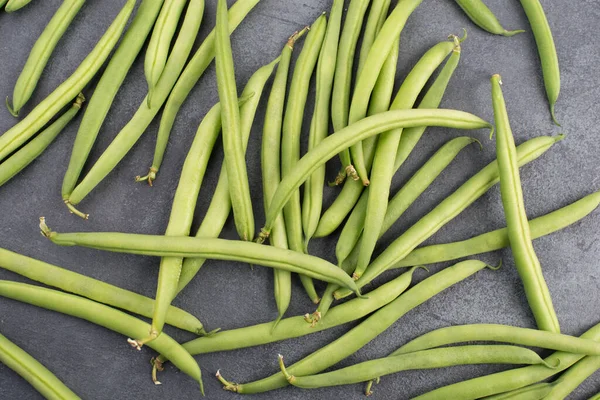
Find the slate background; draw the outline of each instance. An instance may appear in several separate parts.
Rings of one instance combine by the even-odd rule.
[[[567,139],[521,171],[529,217],[543,215],[600,189],[600,143],[597,139],[600,110],[600,89],[597,79],[600,7],[596,0],[580,0],[576,6],[557,0],[544,1],[561,62],[562,90],[556,113],[564,128],[555,127],[550,121],[534,41],[529,32],[510,38],[493,36],[475,28],[452,0],[425,1],[410,18],[402,36],[398,84],[424,51],[451,33],[460,33],[464,26],[470,31],[460,64],[442,106],[469,111],[492,120],[489,78],[493,73],[502,73],[505,94],[517,143],[539,135],[567,134]],[[201,117],[217,100],[215,73],[211,65],[180,112],[158,181],[153,188],[133,182],[134,175],[145,173],[151,161],[158,119],[118,167],[80,206],[92,215],[87,223],[67,213],[61,200],[60,188],[78,123],[73,123],[37,161],[0,190],[0,246],[151,296],[155,293],[158,259],[107,253],[86,249],[56,247],[38,233],[38,216],[45,215],[50,226],[61,231],[122,231],[159,234],[164,231],[183,159]],[[43,363],[77,393],[86,399],[191,398],[199,396],[197,385],[170,365],[162,375],[163,386],[155,387],[150,380],[151,349],[134,352],[120,335],[77,319],[0,298],[0,331]],[[493,264],[503,258],[505,265],[499,272],[483,271],[430,300],[401,319],[371,343],[338,365],[343,366],[385,355],[407,341],[430,330],[451,324],[498,323],[534,327],[509,250],[481,256]],[[600,286],[600,213],[596,211],[579,223],[535,243],[564,333],[578,335],[599,322]],[[223,262],[208,262],[192,285],[173,302],[200,317],[208,328],[230,329],[272,320],[276,315],[270,270]],[[330,8],[331,0],[262,0],[232,37],[240,90],[254,70],[276,57],[288,36]],[[196,357],[203,369],[207,399],[233,399],[242,397],[222,390],[213,376],[218,367],[229,380],[246,382],[275,373],[277,352],[285,355],[289,363],[300,359],[347,331],[352,324],[305,337],[261,347]],[[25,114],[68,76],[91,49],[122,6],[123,0],[88,1],[55,51]],[[0,13],[0,95],[9,95],[32,45],[61,1],[35,1],[16,14]],[[469,132],[485,144],[482,152],[475,146],[466,148],[382,241],[378,252],[479,169],[495,158],[495,149],[484,131]],[[403,373],[383,378],[374,395],[378,399],[405,399],[462,379],[506,369],[502,366],[480,366]],[[504,226],[499,190],[496,186],[438,233],[427,243],[455,241]],[[95,161],[140,104],[146,89],[141,56],[122,86],[90,158]],[[394,181],[394,192],[443,142],[464,132],[431,128]],[[257,226],[264,218],[260,186],[260,137],[265,103],[263,98],[248,151],[248,169],[252,183]],[[264,399],[363,398],[361,385],[309,391],[288,388],[254,397]],[[41,397],[12,371],[0,364],[0,399],[37,399]],[[517,0],[488,1],[506,28],[529,28]],[[198,225],[208,205],[220,169],[221,149],[219,145],[201,192],[194,227]],[[314,311],[296,279],[289,316]],[[334,261],[335,237],[311,242],[310,252]],[[574,393],[573,399],[584,399],[600,391],[600,376],[597,372]],[[199,42],[214,25],[216,0],[208,0]],[[4,132],[16,122],[4,107],[0,107],[0,132]],[[165,331],[182,342],[193,337],[168,326]],[[21,277],[0,269],[0,279],[24,281]],[[222,237],[235,238],[233,224],[229,222]],[[399,274],[393,271],[376,280],[376,285]],[[326,188],[326,202],[334,201],[335,190]],[[335,176],[336,160],[329,165],[328,177]],[[84,91],[90,98],[93,84]],[[313,106],[312,91],[307,110]],[[448,264],[432,267],[436,272]],[[416,281],[426,276],[417,272]],[[305,131],[311,114],[307,112]]]

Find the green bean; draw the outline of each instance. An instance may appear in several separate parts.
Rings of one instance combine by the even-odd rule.
[[[296,42],[307,31],[307,28],[294,34],[288,40],[281,53],[280,60],[268,100],[262,138],[261,157],[263,192],[263,198],[265,213],[269,206],[270,199],[281,179],[281,173],[280,169],[281,163],[280,151],[281,147],[281,133],[283,116],[289,71],[293,49]],[[275,328],[287,310],[291,300],[291,272],[274,269],[274,295],[278,311],[278,317],[273,326]],[[270,239],[270,244],[279,248],[288,249],[288,244],[283,215],[277,217]]]
[[[597,395],[592,396],[589,400],[600,400],[600,393],[595,394]]]
[[[9,1],[7,0],[0,0],[0,8],[4,7],[4,5]]]
[[[152,107],[147,107],[147,100],[145,99],[129,122],[122,129],[103,153],[80,183],[74,188],[65,203],[71,212],[86,219],[88,214],[82,213],[75,208],[114,168],[125,156],[141,136],[160,109],[184,66],[198,32],[202,18],[204,6],[204,0],[191,0],[187,8],[185,18],[161,78],[154,89]]]
[[[540,383],[538,384],[534,384],[523,388],[500,394],[487,397],[485,397],[485,400],[540,400],[544,399],[546,395],[552,390],[553,384],[549,383]]]
[[[128,27],[116,51],[112,56],[97,85],[82,119],[71,153],[68,168],[63,179],[61,192],[63,200],[67,200],[75,187],[97,136],[116,95],[146,39],[162,6],[163,0],[143,0],[137,10],[134,18]]]
[[[79,11],[85,2],[85,0],[65,0],[53,16],[34,45],[29,55],[26,63],[16,83],[13,94],[13,107],[9,106],[7,97],[7,107],[13,116],[17,117],[21,108],[25,105],[30,98],[50,57],[58,42],[62,37],[72,21]]]
[[[254,236],[254,219],[244,150],[242,144],[238,98],[235,77],[234,65],[228,26],[227,11],[227,5],[225,0],[219,0],[217,8],[217,23],[215,29],[216,34],[215,38],[216,64],[218,89],[222,110],[224,161],[230,181],[229,187],[235,224],[239,237],[243,240],[252,240]]]
[[[151,319],[153,311],[154,300],[89,277],[44,262],[2,249],[0,249],[0,267],[30,279],[107,305],[125,310]],[[167,315],[167,324],[199,335],[207,334],[201,322],[195,317],[181,309],[171,306]]]
[[[336,340],[298,362],[288,368],[289,373],[297,376],[301,376],[319,373],[349,356],[375,338],[409,311],[451,286],[463,280],[486,267],[484,263],[473,260],[460,263],[446,269],[424,280],[385,306],[375,312],[354,328]],[[235,384],[227,382],[224,378],[219,377],[226,389],[240,393],[258,393],[283,387],[289,383],[280,372],[269,377],[255,382],[244,384]]]
[[[229,183],[225,166],[222,166],[218,182],[209,207],[197,232],[195,237],[202,237],[215,238],[219,236],[227,220],[231,210],[231,203],[229,191]],[[255,116],[262,94],[265,85],[279,59],[279,58],[268,64],[262,67],[255,72],[248,81],[242,93],[240,102],[241,110],[242,143],[245,149],[247,145]],[[182,271],[179,280],[178,292],[182,290],[193,278],[202,266],[205,260],[200,258],[189,258],[184,260],[182,267]]]
[[[367,113],[369,99],[383,65],[411,13],[418,7],[422,0],[402,0],[397,3],[395,8],[382,27],[369,52],[361,74],[359,76],[356,83],[351,103],[349,114],[349,124],[352,124],[364,118]],[[352,159],[354,166],[364,185],[368,185],[369,181],[363,153],[362,144],[359,142],[352,145],[351,150]]]
[[[317,168],[338,153],[342,149],[367,138],[389,130],[401,127],[405,128],[415,126],[431,125],[466,129],[490,128],[491,125],[478,117],[465,112],[454,110],[395,110],[368,117],[329,136],[299,160],[293,172],[284,177],[272,199],[272,203],[267,214],[266,222],[261,231],[259,242],[265,241],[269,234],[275,219],[292,194],[308,177]]]
[[[524,30],[515,30],[509,31],[502,27],[502,26],[491,10],[484,4],[482,0],[456,0],[457,3],[473,23],[474,23],[482,29],[490,33],[498,35],[509,36],[524,32]]]
[[[161,119],[153,161],[150,170],[149,175],[155,177],[162,163],[173,125],[178,112],[186,98],[212,61],[215,55],[215,34],[214,29],[206,38],[202,44],[188,63],[176,82],[168,97]],[[256,5],[261,0],[238,0],[233,4],[229,10],[229,23],[230,35],[236,29],[246,16]],[[156,114],[157,110],[152,117]]]
[[[148,87],[148,95],[147,97],[148,107],[151,107],[151,102],[154,89],[165,67],[169,53],[170,46],[178,24],[179,20],[187,2],[186,0],[166,0],[163,5],[154,26],[152,34],[147,48],[145,57],[144,70]]]
[[[354,281],[345,273],[335,266],[320,258],[288,250],[264,246],[252,242],[207,238],[176,237],[109,232],[75,233],[59,233],[52,231],[46,226],[43,216],[40,220],[40,227],[42,234],[56,244],[64,246],[81,246],[114,252],[165,257],[197,257],[222,260],[246,262],[308,275],[313,278],[328,282],[333,282],[352,289],[356,287]]]
[[[394,162],[403,130],[399,128],[385,133],[379,137],[371,170],[372,184],[368,191],[368,199],[364,219],[364,227],[358,260],[353,276],[356,279],[360,278],[369,264],[377,241],[386,212],[394,170]],[[442,42],[434,46],[424,54],[406,77],[393,102],[390,109],[411,109],[416,101],[418,96],[433,73],[449,54],[460,45],[457,37],[452,36],[453,42]]]
[[[437,151],[410,179],[389,202],[386,213],[377,236],[378,240],[389,228],[418,198],[433,182],[466,146],[478,141],[469,137],[459,137],[448,142]],[[366,203],[367,197],[363,196],[360,200],[345,225],[336,246],[336,256],[340,267],[349,255],[361,238],[367,210]]]
[[[360,75],[367,60],[368,53],[373,44],[387,17],[391,1],[392,0],[373,0],[372,5],[371,3],[369,14],[363,35],[357,70],[357,75]]]
[[[289,383],[294,386],[306,389],[310,389],[351,384],[373,379],[382,376],[403,371],[442,368],[461,365],[494,364],[512,364],[543,365],[549,368],[554,367],[546,364],[540,356],[531,350],[516,346],[498,345],[470,345],[439,349],[417,351],[417,352],[371,360],[333,371],[321,374],[296,376],[292,375],[287,371],[283,362],[283,356],[279,355],[279,362],[282,373]]]
[[[539,0],[521,0],[521,4],[529,21],[537,46],[541,62],[543,77],[552,119],[556,125],[560,125],[557,121],[555,114],[555,104],[558,98],[560,90],[560,69],[554,41],[547,19],[542,6]]]
[[[85,100],[83,94],[79,94],[72,107],[47,128],[39,134],[10,157],[0,164],[0,187],[32,162],[42,153],[62,131],[66,126],[77,114],[81,108],[82,104]]]
[[[329,127],[329,106],[332,94],[332,87],[335,71],[338,43],[340,36],[340,29],[344,3],[344,0],[334,0],[331,10],[326,33],[319,57],[316,75],[317,92],[309,135],[308,148],[309,152],[328,135]],[[305,251],[307,251],[308,243],[316,231],[322,210],[323,196],[323,183],[325,179],[326,168],[324,164],[315,171],[305,183],[302,210],[302,223],[305,239]]]
[[[13,12],[18,10],[22,8],[31,2],[33,0],[9,0],[7,4],[6,3],[5,11],[8,12]]]
[[[64,107],[76,97],[101,67],[119,38],[135,5],[136,0],[127,0],[125,5],[92,51],[88,55],[71,76],[68,78],[30,112],[24,119],[0,136],[0,162],[34,135]]]
[[[471,256],[505,248],[510,245],[506,227],[485,233],[463,241],[421,247],[414,250],[392,268],[403,268],[415,265],[425,265],[454,260],[464,257]],[[540,217],[532,219],[529,223],[532,239],[536,239],[565,228],[577,222],[592,212],[600,203],[600,192],[595,192],[569,205]]]
[[[338,131],[348,126],[348,119],[350,103],[350,97],[352,85],[352,75],[355,53],[363,22],[364,16],[369,5],[370,0],[351,0],[347,12],[339,43],[337,58],[335,65],[335,72],[332,95],[331,114],[334,131]],[[345,176],[350,175],[355,181],[359,178],[353,167],[349,149],[344,149],[339,154],[342,165],[340,174],[336,180],[337,183],[341,183]]]
[[[546,363],[552,365],[557,365],[556,369],[549,369],[543,366],[529,366],[488,375],[468,380],[443,387],[422,395],[415,398],[415,400],[450,399],[476,399],[510,391],[528,386],[546,379],[567,369],[580,360],[585,357],[584,355],[561,352],[556,352],[545,359]],[[582,339],[587,339],[600,341],[600,324],[593,327],[581,336]]]
[[[130,337],[139,337],[149,331],[149,324],[127,314],[102,304],[70,294],[26,284],[6,281],[0,281],[0,296],[79,318]],[[203,393],[203,386],[200,368],[194,359],[173,339],[163,332],[157,339],[150,343],[149,347],[162,354],[166,353],[175,366],[198,382]]]
[[[600,356],[587,356],[572,366],[562,374],[554,384],[552,390],[549,392],[544,399],[549,400],[561,400],[565,398],[570,394],[581,384],[593,374],[600,370]]]
[[[501,88],[501,79],[499,75],[495,75],[491,78],[492,90],[492,99],[497,130],[496,143],[497,158],[500,175],[500,188],[503,206],[507,223],[507,231],[516,268],[522,280],[527,300],[532,311],[539,329],[560,333],[559,323],[552,302],[548,287],[544,279],[540,263],[533,246],[523,199],[523,193],[517,159],[517,153],[504,99]]]
[[[499,181],[498,164],[495,160],[472,177],[425,216],[402,234],[370,265],[366,272],[356,283],[360,288],[400,261],[405,257],[421,243],[431,236],[485,193]],[[538,137],[521,144],[517,149],[519,167],[534,160],[540,156],[563,137]],[[340,290],[335,293],[337,299],[351,294],[344,290]]]
[[[347,181],[344,186],[341,192],[330,207],[325,212],[322,216],[314,236],[317,237],[324,237],[329,235],[338,228],[346,217],[352,210],[359,199],[363,190],[363,185],[357,182]],[[418,108],[437,108],[442,98],[449,81],[452,76],[460,58],[460,52],[454,51],[446,63],[446,64],[420,103]],[[424,132],[427,127],[415,127],[404,130],[400,143],[396,159],[395,166],[399,168],[408,156]],[[368,139],[363,144],[366,150]],[[375,96],[377,89],[377,84],[374,93]],[[385,65],[382,71],[386,70]]]
[[[72,391],[49,370],[43,365],[22,349],[0,333],[0,362],[18,374],[27,381],[43,396],[47,399],[61,399],[68,400],[81,399]]]

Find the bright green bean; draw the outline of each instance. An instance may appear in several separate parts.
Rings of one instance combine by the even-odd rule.
[[[576,389],[580,385],[593,374],[600,370],[600,356],[587,356],[572,366],[567,370],[554,382],[552,390],[543,398],[546,400],[560,400],[564,399]]]
[[[366,272],[356,283],[360,288],[400,261],[421,243],[431,236],[485,193],[499,181],[498,162],[493,161],[472,177],[425,216],[402,234],[370,265]],[[519,167],[534,160],[546,152],[553,144],[562,139],[562,135],[557,137],[538,137],[521,144],[517,149]],[[338,290],[335,298],[340,298],[351,294],[344,290]]]
[[[363,35],[361,47],[359,55],[359,60],[357,70],[357,75],[360,75],[365,64],[366,63],[369,51],[373,44],[387,17],[391,1],[392,0],[373,0],[373,1],[370,7],[369,14]]]
[[[18,10],[29,4],[32,0],[9,0],[7,4],[6,3],[5,11],[8,12],[13,12]]]
[[[72,107],[47,128],[3,162],[0,165],[0,187],[17,174],[37,158],[52,142],[78,113],[85,99],[80,93]]]
[[[31,258],[15,253],[0,248],[0,268],[2,268],[33,280],[110,306],[128,311],[151,319],[154,306],[154,300],[89,277]],[[178,308],[170,306],[167,316],[167,324],[199,335],[207,334],[199,320],[190,314]]]
[[[461,365],[494,364],[512,364],[543,365],[550,368],[539,355],[531,350],[516,346],[498,345],[471,345],[440,349],[424,350],[411,353],[371,360],[323,374],[295,376],[290,374],[286,369],[283,363],[283,357],[279,355],[280,367],[284,376],[291,385],[302,388],[309,389],[344,385],[362,382],[402,371],[413,370],[442,368]]]
[[[305,274],[313,278],[342,285],[351,289],[355,288],[354,281],[344,272],[332,264],[320,258],[288,250],[243,241],[207,238],[176,237],[119,233],[114,232],[80,233],[59,233],[49,230],[42,216],[40,220],[40,229],[44,235],[56,244],[64,246],[80,246],[115,252],[166,257],[198,257],[211,259],[246,262],[255,265],[284,269],[293,272]]]
[[[537,383],[565,370],[586,356],[563,352],[556,352],[545,359],[546,363],[552,365],[557,365],[556,369],[550,369],[544,366],[529,366],[488,375],[468,380],[440,388],[422,395],[415,398],[415,400],[437,400],[454,399],[459,400],[476,399],[510,391],[528,386]],[[600,324],[593,327],[581,336],[582,339],[587,339],[600,341]]]
[[[0,333],[0,362],[14,371],[27,381],[43,396],[47,399],[55,400],[70,400],[81,399],[72,391],[49,370],[43,365],[22,349]]]
[[[85,0],[66,0],[61,5],[45,28],[33,47],[29,55],[26,63],[16,83],[13,93],[13,103],[12,107],[9,106],[7,97],[7,106],[12,115],[17,117],[21,108],[27,103],[36,87],[42,73],[47,64],[49,59],[57,44],[85,2]]]
[[[545,14],[542,6],[539,0],[521,0],[521,4],[529,21],[537,46],[541,62],[543,77],[551,114],[551,116],[555,124],[560,126],[556,119],[555,112],[555,107],[560,91],[560,71],[558,58],[552,34]]]
[[[60,85],[31,111],[24,119],[0,136],[0,162],[33,136],[64,107],[75,98],[99,70],[120,37],[122,32],[135,5],[136,0],[127,0],[125,5],[92,51],[88,55],[71,76]]]
[[[473,23],[474,23],[482,29],[490,33],[498,35],[509,36],[524,32],[524,30],[515,30],[509,31],[504,29],[494,14],[485,4],[482,0],[456,0],[457,3]]]
[[[155,177],[162,163],[173,125],[178,112],[184,102],[191,91],[212,61],[215,55],[215,33],[214,29],[206,38],[202,44],[188,63],[176,82],[169,96],[162,114],[152,165],[150,169],[149,175]],[[230,35],[236,29],[246,16],[256,5],[261,0],[238,0],[229,8],[229,23]],[[157,113],[155,112],[152,117]]]
[[[145,335],[150,329],[149,324],[127,314],[102,304],[70,294],[26,284],[6,281],[0,281],[0,296],[79,318],[130,337],[139,337]],[[198,382],[203,393],[203,386],[200,368],[194,359],[174,339],[163,333],[157,339],[149,343],[149,347],[162,354],[166,354],[175,366]]]
[[[61,192],[63,200],[67,200],[75,187],[88,156],[116,95],[137,56],[141,50],[162,6],[163,0],[143,0],[137,10],[134,18],[128,27],[116,51],[112,56],[97,85],[87,107],[78,130],[72,150],[67,170],[63,179]]]
[[[163,104],[185,64],[199,29],[203,14],[204,0],[191,0],[186,11],[186,15],[178,36],[168,60],[161,78],[155,88],[153,96],[152,107],[147,107],[147,99],[144,100],[132,118],[122,129],[79,184],[73,190],[65,202],[70,211],[83,218],[87,218],[87,214],[82,213],[75,208],[115,167],[125,156],[141,136]]]
[[[317,67],[316,78],[317,93],[315,102],[309,136],[308,147],[309,152],[329,134],[329,106],[331,99],[333,82],[337,57],[337,52],[344,2],[343,0],[334,0],[331,10],[326,33],[320,53]],[[305,183],[302,210],[302,223],[305,240],[305,251],[307,251],[309,241],[313,236],[317,228],[321,214],[323,199],[323,184],[325,180],[326,169],[324,164],[315,171]]]
[[[391,111],[368,117],[329,136],[313,149],[300,159],[292,173],[283,178],[272,200],[272,204],[267,215],[266,221],[258,241],[264,241],[269,234],[275,219],[292,194],[310,175],[317,168],[335,155],[342,149],[367,138],[392,129],[428,125],[449,127],[463,129],[470,129],[491,128],[490,124],[476,116],[465,112],[454,110],[401,110]]]
[[[338,339],[287,368],[290,374],[301,376],[319,373],[354,353],[375,338],[409,311],[451,286],[465,279],[486,267],[484,263],[474,260],[458,263],[424,280],[385,306],[379,309],[358,325]],[[255,382],[244,384],[232,384],[221,378],[226,390],[249,394],[263,392],[283,387],[289,384],[280,372],[269,377]]]
[[[560,331],[558,319],[554,310],[549,290],[543,276],[541,266],[532,244],[532,240],[525,208],[517,158],[517,152],[501,88],[501,79],[499,75],[495,75],[491,78],[492,90],[492,100],[497,130],[496,143],[496,149],[500,179],[500,188],[503,206],[507,223],[507,230],[516,268],[522,280],[527,300],[532,311],[539,329],[559,333]]]
[[[147,97],[148,107],[151,107],[151,102],[154,89],[165,67],[169,53],[171,43],[177,27],[179,20],[188,0],[166,0],[163,5],[154,26],[152,34],[146,51],[144,69],[149,92]]]

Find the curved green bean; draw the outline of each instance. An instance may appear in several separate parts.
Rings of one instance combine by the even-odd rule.
[[[483,400],[543,400],[547,394],[552,390],[553,384],[551,383],[540,383],[528,386],[508,392],[486,397]]]
[[[149,331],[149,324],[127,314],[102,304],[70,294],[26,284],[6,281],[0,281],[0,296],[79,318],[130,337],[141,337]],[[203,393],[203,388],[201,372],[197,362],[176,341],[166,334],[162,333],[157,339],[149,343],[149,347],[162,354],[167,354],[175,366],[198,382]]]
[[[67,200],[75,187],[97,136],[118,91],[147,38],[161,8],[163,0],[143,0],[137,10],[134,18],[128,27],[118,47],[112,56],[97,85],[86,109],[79,127],[71,153],[68,167],[63,179],[61,193],[63,200]]]
[[[3,162],[0,165],[0,187],[12,178],[37,158],[52,142],[62,131],[66,126],[78,113],[82,106],[82,104],[85,100],[83,94],[79,94],[72,107],[47,128]]]
[[[494,364],[512,364],[543,365],[549,368],[554,367],[549,365],[537,354],[531,350],[516,346],[498,345],[471,345],[440,349],[424,350],[408,354],[404,354],[371,360],[333,371],[315,375],[293,376],[287,370],[283,362],[283,356],[279,355],[279,362],[282,373],[289,383],[294,386],[306,389],[310,389],[351,384],[362,382],[402,371],[413,370],[442,368],[461,365]]]
[[[155,148],[154,157],[150,170],[149,175],[155,178],[161,166],[176,116],[183,103],[193,88],[212,61],[215,55],[215,31],[213,30],[207,37],[187,64],[185,68],[177,80],[168,96],[162,115]],[[236,29],[246,16],[256,5],[261,0],[237,0],[230,8],[228,13],[229,17],[228,25],[230,30],[230,35]],[[152,119],[157,112],[158,109],[152,116]]]
[[[502,27],[502,26],[494,14],[485,4],[482,0],[456,0],[457,3],[473,23],[474,23],[482,29],[490,33],[498,35],[509,36],[524,32],[524,30],[513,30],[509,31]]]
[[[587,356],[572,366],[567,370],[553,383],[553,387],[549,394],[544,397],[545,400],[560,400],[564,399],[576,389],[580,385],[593,374],[600,370],[600,356]]]
[[[491,78],[492,90],[492,100],[497,131],[496,136],[496,149],[500,179],[500,189],[507,226],[507,231],[516,268],[522,280],[527,300],[532,311],[539,329],[559,333],[560,329],[558,319],[554,310],[549,289],[544,279],[540,263],[533,247],[525,208],[517,158],[517,153],[504,99],[501,88],[501,79],[499,75],[495,75]]]
[[[7,4],[6,3],[5,11],[10,13],[11,12],[17,11],[30,3],[33,0],[9,0]]]
[[[374,260],[365,273],[356,283],[360,288],[400,261],[421,243],[431,236],[485,193],[499,181],[499,173],[498,164],[495,160],[472,177],[425,216],[402,234],[378,257]],[[522,144],[517,148],[518,164],[521,166],[536,159],[563,137],[557,137],[537,137]],[[337,299],[351,294],[344,290],[340,290],[335,293]]]
[[[0,248],[0,268],[10,271],[30,279],[98,302],[146,317],[151,318],[154,306],[154,300],[78,273]],[[200,335],[206,334],[202,324],[196,317],[176,307],[170,306],[167,315],[167,323],[172,326]]]
[[[0,136],[0,162],[33,136],[64,107],[75,98],[99,70],[120,37],[122,32],[135,5],[136,0],[128,0],[111,25],[97,44],[71,76],[60,85],[31,111],[24,119]]]
[[[551,116],[555,124],[560,126],[555,117],[555,107],[560,91],[560,71],[558,58],[552,34],[545,14],[542,6],[539,0],[520,0],[521,4],[529,21],[537,46],[541,62],[543,77],[551,114]]]
[[[30,98],[50,57],[56,46],[85,2],[85,0],[68,0],[63,2],[43,31],[32,48],[22,72],[17,80],[13,93],[13,106],[9,106],[7,97],[7,107],[12,115],[17,117],[21,108],[25,105]]]
[[[47,399],[52,399],[75,400],[81,398],[72,391],[49,370],[43,365],[22,349],[0,333],[0,362],[18,374],[27,381],[43,396]]]

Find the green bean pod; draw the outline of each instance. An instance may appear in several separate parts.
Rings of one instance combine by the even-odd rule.
[[[589,400],[600,400],[600,393],[595,394],[597,395],[592,396]]]
[[[61,192],[63,200],[67,200],[75,187],[88,156],[116,95],[137,56],[141,50],[162,6],[163,0],[143,0],[137,10],[134,18],[128,27],[118,47],[112,56],[95,89],[84,114],[74,142],[67,170],[63,179]]]
[[[135,5],[136,0],[128,0],[111,25],[97,44],[71,76],[60,85],[31,111],[24,119],[0,136],[0,162],[33,136],[63,108],[77,96],[86,85],[95,75],[101,67],[120,37],[123,30]]]
[[[144,100],[134,115],[102,154],[84,178],[72,191],[65,203],[71,212],[86,219],[88,214],[82,213],[75,208],[114,168],[125,156],[145,131],[152,120],[162,106],[185,64],[199,30],[204,8],[204,0],[190,0],[183,23],[162,75],[153,93],[152,107],[147,107],[147,99]]]
[[[151,103],[153,91],[165,67],[169,53],[170,48],[179,20],[188,0],[166,0],[163,5],[154,26],[152,34],[146,51],[144,69],[149,92],[147,98],[148,106],[151,107]]]
[[[353,354],[379,335],[409,311],[451,286],[465,279],[486,267],[484,263],[474,260],[460,263],[446,269],[422,281],[385,306],[379,309],[358,325],[336,340],[287,368],[289,373],[298,376],[317,374]],[[233,384],[220,377],[225,389],[239,393],[259,393],[284,387],[289,383],[280,372],[261,380],[245,384]]]
[[[0,8],[4,7],[5,5],[8,1],[9,0],[0,0]]]
[[[547,364],[557,366],[556,368],[550,369],[544,366],[529,366],[496,373],[468,380],[442,387],[414,398],[416,400],[471,399],[477,399],[483,397],[507,392],[525,387],[540,382],[569,368],[584,357],[584,355],[564,352],[556,352],[544,359]],[[582,339],[587,339],[596,341],[600,341],[600,324],[597,324],[581,336]]]
[[[44,151],[78,113],[82,106],[82,104],[85,100],[83,94],[79,94],[71,108],[67,111],[47,128],[3,162],[0,165],[0,187],[26,167],[44,152]]]
[[[30,3],[33,0],[9,0],[7,4],[6,3],[5,11],[10,13],[11,12],[17,11]]]
[[[311,389],[352,384],[362,382],[402,371],[441,368],[463,365],[492,364],[511,364],[544,365],[550,368],[539,355],[531,350],[516,346],[498,345],[471,345],[440,349],[424,350],[411,353],[371,360],[330,372],[314,375],[293,376],[288,372],[283,363],[283,357],[279,355],[280,367],[284,376],[291,385],[306,389]]]
[[[531,385],[523,388],[496,395],[485,397],[484,400],[540,400],[544,399],[547,394],[552,390],[553,384],[551,383],[540,383]]]
[[[36,87],[41,75],[47,64],[50,57],[56,46],[85,2],[85,0],[68,0],[63,2],[50,21],[32,48],[22,72],[17,80],[13,93],[13,106],[9,106],[7,98],[7,107],[13,116],[17,117],[21,108],[27,103]]]
[[[580,385],[593,374],[600,370],[600,356],[587,356],[572,366],[567,370],[554,382],[552,390],[546,396],[544,399],[549,400],[561,400],[567,397]]]
[[[111,330],[129,337],[140,337],[149,331],[149,324],[127,314],[102,304],[70,294],[26,284],[7,281],[0,281],[0,296],[79,318]],[[166,334],[162,333],[157,339],[149,343],[149,347],[162,354],[167,354],[175,366],[198,382],[203,393],[203,388],[201,372],[197,363],[176,341]]]
[[[521,0],[521,4],[529,21],[537,46],[541,62],[543,77],[551,114],[551,116],[555,124],[560,126],[555,116],[555,107],[560,91],[560,71],[557,53],[553,37],[545,14],[542,6],[539,0]]]
[[[501,88],[501,79],[499,75],[495,75],[491,78],[492,90],[492,100],[497,130],[496,139],[496,148],[498,164],[500,175],[500,188],[503,206],[507,223],[507,230],[516,268],[522,280],[527,300],[532,311],[539,329],[559,333],[560,331],[558,319],[554,310],[549,290],[542,273],[541,265],[533,247],[525,208],[517,158],[517,153],[504,99]]]
[[[288,250],[243,241],[207,238],[177,237],[121,233],[111,232],[81,233],[59,233],[49,230],[42,216],[40,220],[40,228],[43,234],[56,244],[63,246],[79,246],[114,252],[165,257],[190,257],[243,262],[304,274],[316,279],[328,282],[332,282],[351,289],[356,287],[353,280],[344,272],[332,264],[320,258]]]
[[[217,185],[208,209],[200,226],[195,237],[200,237],[217,238],[220,234],[228,218],[231,211],[231,201],[229,191],[229,182],[225,166],[222,166]],[[280,58],[258,69],[251,77],[248,81],[241,95],[240,102],[241,107],[240,110],[242,133],[242,142],[245,151],[247,146],[251,130],[264,87]],[[179,279],[178,293],[192,280],[203,264],[205,260],[200,258],[188,258],[183,261],[181,275]]]
[[[162,115],[152,164],[149,175],[156,176],[161,166],[175,119],[179,110],[189,94],[201,77],[214,58],[215,56],[215,31],[213,30],[207,37],[190,60],[176,82],[168,96]],[[230,8],[228,13],[229,19],[228,24],[231,34],[260,0],[237,0]]]
[[[0,333],[0,362],[18,374],[29,383],[43,396],[47,399],[75,400],[81,398],[72,391],[49,370],[43,365],[29,354]]]
[[[357,70],[357,75],[360,75],[367,60],[368,54],[375,40],[377,35],[381,29],[387,18],[391,0],[373,0],[373,1],[370,7],[369,14],[362,38],[362,42],[359,56],[359,60]]]
[[[449,127],[461,129],[471,129],[492,128],[489,123],[471,114],[455,110],[421,110],[395,110],[368,117],[329,136],[299,160],[293,172],[283,178],[277,190],[272,199],[272,203],[267,214],[266,222],[259,238],[259,243],[265,240],[269,234],[275,219],[294,191],[321,165],[338,153],[342,149],[367,138],[392,129],[427,125]]]
[[[316,81],[317,91],[309,135],[308,148],[309,152],[328,135],[329,127],[329,106],[332,94],[332,88],[336,65],[338,43],[340,36],[340,31],[344,0],[334,0],[331,10],[326,33],[319,56],[316,75]],[[313,236],[317,228],[321,214],[323,199],[323,186],[326,170],[324,165],[315,171],[305,183],[302,210],[302,223],[305,240],[305,251],[307,251],[309,241]]]
[[[498,35],[509,36],[509,37],[522,32],[523,34],[524,30],[515,30],[509,31],[502,27],[502,26],[494,14],[485,4],[482,0],[456,0],[457,3],[473,23],[474,23],[482,29],[490,33]]]

